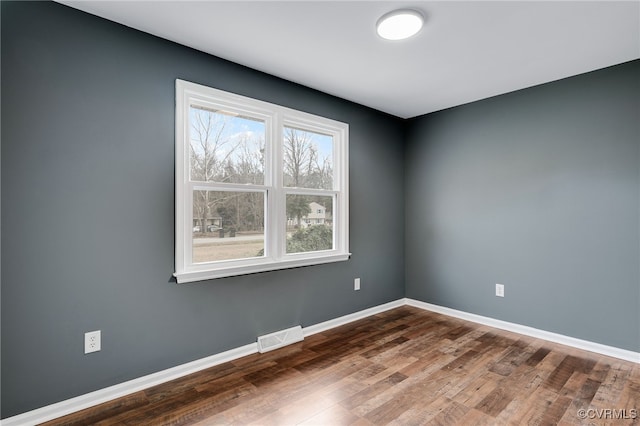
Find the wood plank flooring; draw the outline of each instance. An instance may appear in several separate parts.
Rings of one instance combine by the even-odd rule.
[[[244,357],[50,422],[45,425],[268,425],[447,425],[640,425],[640,365],[472,323],[410,307],[402,307],[308,337],[305,341],[272,352]]]

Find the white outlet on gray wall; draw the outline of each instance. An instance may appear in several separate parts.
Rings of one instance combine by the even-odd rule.
[[[84,353],[86,354],[96,352],[101,350],[101,333],[100,329],[95,331],[85,333],[84,338]]]

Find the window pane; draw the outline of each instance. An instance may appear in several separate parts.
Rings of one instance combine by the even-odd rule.
[[[193,263],[200,263],[225,260],[251,258],[264,256],[264,210],[265,194],[261,192],[241,192],[196,190],[193,194],[193,216],[192,220],[193,244],[192,249]]]
[[[244,117],[222,111],[213,111],[194,106],[190,106],[190,177],[192,181],[264,184],[264,166],[265,122],[248,117]]]
[[[284,158],[284,185],[288,187],[323,189],[333,189],[333,138],[330,136],[288,127],[285,127],[283,144]]]
[[[333,249],[333,196],[325,196],[287,195],[286,200],[287,222],[286,231],[287,235],[286,248],[286,253],[297,253],[327,250]]]

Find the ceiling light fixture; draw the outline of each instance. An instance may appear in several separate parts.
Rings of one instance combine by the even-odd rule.
[[[389,40],[400,40],[408,38],[418,33],[422,28],[424,20],[423,15],[417,11],[409,9],[402,9],[390,12],[382,16],[378,21],[376,25],[378,35],[383,38]]]

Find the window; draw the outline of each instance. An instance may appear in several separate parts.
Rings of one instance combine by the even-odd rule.
[[[349,256],[348,243],[348,125],[343,123],[188,82],[176,80],[176,278],[179,283],[346,260]]]

